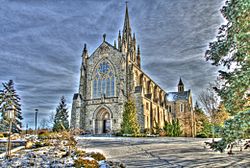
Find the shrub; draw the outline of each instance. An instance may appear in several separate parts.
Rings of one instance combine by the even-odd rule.
[[[46,132],[41,132],[43,133],[39,133],[38,136],[39,139],[50,139],[50,133]]]
[[[74,153],[78,156],[84,157],[86,154],[86,152],[82,150],[76,150],[76,153]]]
[[[45,145],[41,142],[36,142],[35,145],[36,148],[43,147]]]
[[[145,128],[144,131],[145,134],[151,134],[151,132],[150,128]]]
[[[98,152],[96,153],[91,153],[91,155],[90,156],[96,160],[98,161],[102,160],[106,160],[105,156],[102,154]]]
[[[177,137],[181,135],[182,134],[181,127],[181,126],[178,119],[175,120],[174,118],[172,121],[172,123],[165,122],[164,128],[163,128],[166,133],[167,136]]]
[[[162,136],[166,136],[166,132],[165,131],[161,129],[159,132],[159,136],[164,137]]]
[[[74,161],[74,166],[77,168],[85,167],[86,168],[99,168],[99,165],[97,161],[95,160],[90,160],[79,158]]]

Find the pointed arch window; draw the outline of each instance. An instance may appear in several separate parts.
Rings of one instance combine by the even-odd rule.
[[[115,79],[114,72],[109,62],[105,60],[98,64],[98,65],[94,71],[92,85],[92,97],[95,98],[99,98],[103,95],[106,97],[114,97],[115,95]]]

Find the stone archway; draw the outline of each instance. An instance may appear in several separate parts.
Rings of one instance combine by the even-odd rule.
[[[110,133],[111,131],[111,116],[109,111],[105,108],[102,108],[99,110],[98,111],[94,117],[95,117],[95,134],[97,134]]]

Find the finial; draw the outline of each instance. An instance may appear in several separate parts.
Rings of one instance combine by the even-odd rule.
[[[114,48],[116,48],[116,40],[114,40]]]
[[[87,57],[88,57],[87,45],[88,44],[84,43],[84,47],[82,57],[86,58]]]
[[[133,40],[135,40],[135,33],[133,33]]]
[[[103,42],[105,42],[106,38],[106,34],[103,34]]]
[[[84,44],[84,51],[88,50],[87,49],[87,46],[85,42]]]

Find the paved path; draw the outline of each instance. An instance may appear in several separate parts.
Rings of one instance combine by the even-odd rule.
[[[250,151],[240,152],[235,151],[234,155],[229,155],[225,153],[214,152],[204,147],[204,141],[208,141],[210,139],[184,138],[171,138],[167,137],[161,138],[162,137],[154,138],[132,138],[100,137],[78,137],[78,143],[80,147],[86,150],[96,150],[102,152],[111,160],[118,160],[123,162],[129,167],[151,168],[160,167],[164,168],[173,167],[202,167],[200,168],[209,167],[250,167]]]

